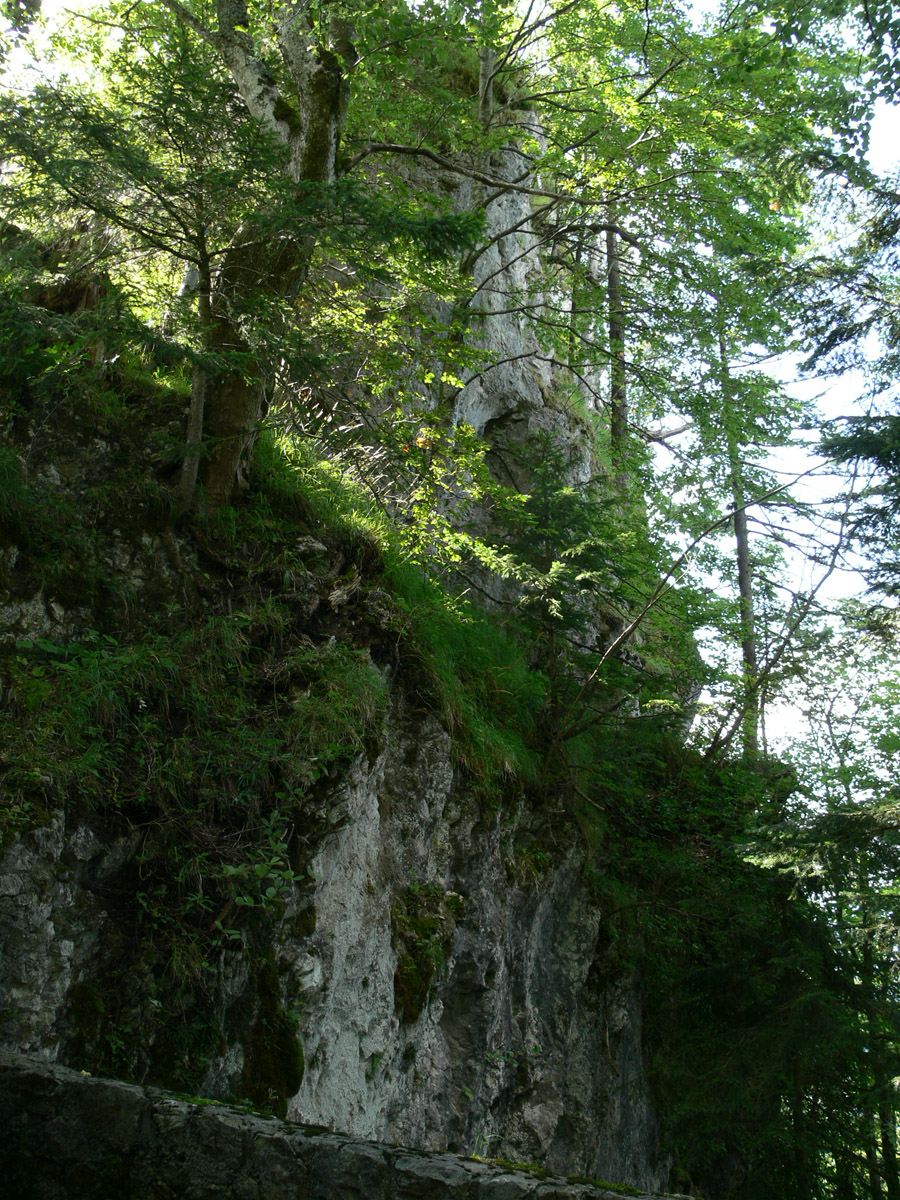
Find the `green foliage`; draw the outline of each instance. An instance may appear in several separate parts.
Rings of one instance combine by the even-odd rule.
[[[896,594],[900,585],[898,581],[900,565],[894,556],[900,533],[900,418],[892,415],[847,418],[839,426],[829,428],[822,439],[821,450],[839,464],[855,464],[867,477],[863,503],[857,517],[857,535],[863,545],[871,552],[865,569],[868,576],[878,588],[889,594]]]
[[[616,936],[607,953],[619,958],[623,971],[640,968],[647,998],[645,1018],[652,1076],[664,1114],[664,1144],[674,1158],[672,1187],[690,1185],[716,1195],[727,1177],[742,1178],[743,1195],[773,1198],[797,1192],[804,1179],[797,1172],[794,1135],[785,1117],[793,1101],[799,1071],[805,1095],[823,1096],[855,1073],[861,1038],[840,986],[838,951],[820,911],[792,898],[789,882],[744,860],[738,840],[751,814],[772,805],[766,780],[734,763],[713,771],[697,756],[646,730],[621,748],[619,781],[598,779],[582,820],[601,832],[594,886]],[[823,1127],[819,1144],[829,1144]]]
[[[132,900],[147,940],[160,946],[179,941],[186,971],[201,971],[215,941],[235,935],[239,909],[279,915],[285,897],[303,877],[294,870],[291,845],[303,813],[303,796],[312,783],[358,750],[384,708],[384,681],[366,656],[345,645],[295,645],[285,654],[285,611],[271,606],[218,618],[170,637],[149,633],[129,645],[101,635],[64,646],[44,640],[20,643],[4,656],[4,829],[20,827],[26,815],[63,807],[116,830],[142,829],[136,861],[142,881]]]
[[[8,758],[7,785],[14,790],[38,778],[45,782],[45,798],[58,801],[75,791],[84,805],[136,813],[162,795],[178,796],[189,779],[197,809],[213,812],[232,803],[252,814],[251,796],[270,794],[275,781],[291,790],[303,786],[360,746],[365,731],[383,706],[384,683],[366,657],[347,645],[293,646],[289,656],[281,657],[285,612],[275,605],[208,620],[203,626],[169,637],[149,633],[132,644],[123,644],[107,634],[62,646],[44,639],[19,642],[5,660],[11,710],[3,715],[11,730],[17,715],[30,714],[31,739]],[[283,717],[277,732],[266,728],[266,719],[276,710]],[[156,743],[169,746],[165,759],[156,758]]]
[[[425,1004],[435,976],[440,973],[452,944],[456,923],[464,915],[465,901],[457,893],[447,893],[437,884],[414,883],[394,894],[391,905],[392,944],[398,953],[394,984],[395,1006],[402,1023],[410,1023],[416,1020]]]
[[[426,464],[413,484],[407,522],[399,525],[330,461],[318,461],[300,445],[280,442],[280,456],[264,444],[261,462],[268,487],[302,496],[306,518],[315,527],[329,526],[341,539],[377,546],[379,565],[391,597],[391,617],[407,669],[416,672],[454,737],[454,750],[487,796],[497,797],[507,781],[516,778],[548,785],[596,757],[599,744],[591,732],[597,724],[619,728],[624,691],[660,723],[680,719],[683,707],[676,690],[691,691],[686,673],[698,670],[684,607],[674,592],[647,621],[644,657],[624,662],[616,655],[595,672],[599,651],[594,630],[602,612],[627,611],[641,599],[633,583],[658,568],[657,550],[636,521],[629,524],[596,487],[576,489],[559,482],[563,467],[558,450],[544,438],[523,449],[519,466],[531,477],[531,490],[523,494],[495,483],[484,472],[481,452],[471,453],[466,440],[451,440],[431,431],[418,435],[429,442]],[[458,481],[452,514],[441,513],[438,498],[451,473]],[[479,594],[479,578],[501,595],[492,614],[471,598]],[[489,503],[491,520],[464,521],[468,508]]]
[[[85,529],[73,504],[60,494],[47,496],[44,490],[27,482],[18,455],[11,447],[0,447],[0,545],[15,547],[15,570],[22,574],[23,568],[38,578],[51,594],[64,592],[71,604],[88,599],[98,599],[104,583],[97,570],[89,531]],[[11,573],[0,566],[0,583],[9,586]]]
[[[366,493],[346,479],[328,461],[317,461],[299,446],[291,446],[283,456],[263,445],[261,465],[268,486],[287,496],[301,497],[313,527],[330,528],[343,541],[363,546],[363,552],[378,561],[386,587],[387,617],[407,668],[420,676],[424,691],[430,695],[453,733],[456,752],[488,790],[508,776],[534,774],[537,758],[529,743],[538,722],[544,692],[542,679],[523,658],[515,621],[507,631],[469,599],[457,595],[416,561],[423,543],[429,547],[429,561],[439,565],[446,556],[432,538],[436,529],[426,509],[426,526],[397,527]]]
[[[322,834],[321,818],[309,816],[309,797],[335,767],[363,749],[382,718],[386,701],[386,679],[362,647],[310,631],[291,605],[305,568],[284,549],[296,540],[297,508],[274,490],[258,492],[243,511],[222,511],[208,555],[228,555],[237,585],[236,603],[196,619],[157,581],[156,608],[141,614],[116,610],[116,633],[87,632],[78,640],[21,639],[0,651],[0,675],[5,703],[0,719],[2,792],[0,840],[47,823],[60,811],[119,841],[125,857],[113,885],[118,897],[110,937],[122,937],[121,973],[103,981],[104,1007],[72,1021],[72,1055],[86,1069],[145,1075],[153,1030],[153,1078],[161,1083],[194,1087],[222,1035],[221,1018],[209,1011],[207,994],[219,949],[226,945],[255,944],[261,927],[279,920],[307,882],[308,847]],[[295,1087],[296,1022],[276,1010],[263,1011],[251,1037],[246,1093],[279,1111]],[[6,456],[5,527],[18,550],[16,568],[23,581],[40,568],[40,554],[58,549],[44,527],[53,517],[43,485],[24,486],[19,458]],[[133,975],[143,979],[151,1012],[134,1010]],[[278,581],[267,598],[253,581],[261,569]],[[152,561],[144,533],[144,570]]]
[[[546,688],[545,680],[528,666],[519,640],[493,622],[471,602],[449,602],[447,595],[411,576],[400,582],[398,606],[407,624],[412,659],[424,672],[427,687],[436,694],[442,716],[455,737],[456,751],[489,796],[506,780],[535,778],[539,761],[535,740]]]
[[[387,708],[387,678],[440,715],[479,798],[500,807],[513,796],[569,810],[587,845],[589,875],[609,921],[609,971],[644,969],[652,1065],[681,1179],[722,1195],[742,1170],[741,1199],[839,1196],[837,1163],[861,1173],[859,1151],[896,1070],[890,935],[868,936],[873,919],[892,930],[891,839],[842,812],[815,827],[817,858],[797,896],[780,872],[805,861],[796,829],[747,862],[746,834],[786,812],[779,765],[709,764],[672,736],[704,681],[739,707],[748,690],[733,661],[743,614],[699,579],[670,587],[680,549],[771,488],[760,450],[786,444],[801,413],[754,363],[792,345],[810,273],[797,263],[817,178],[868,182],[860,163],[872,70],[886,95],[894,86],[885,51],[894,23],[876,2],[852,38],[837,27],[847,8],[740,4],[699,28],[669,3],[558,6],[551,11],[431,1],[357,11],[343,147],[318,179],[296,179],[278,135],[246,107],[214,33],[205,37],[165,5],[115,3],[57,40],[92,78],[11,90],[0,105],[4,145],[0,375],[4,443],[0,448],[0,588],[16,612],[48,604],[71,634],[10,640],[0,654],[0,837],[7,840],[64,812],[114,838],[124,864],[113,876],[123,954],[112,978],[74,990],[70,1052],[84,1064],[143,1074],[147,1017],[128,1002],[131,975],[167,1013],[152,1025],[160,1078],[195,1081],[222,1032],[203,994],[223,945],[243,946],[250,957],[254,1011],[243,1091],[282,1114],[304,1071],[295,1017],[284,1010],[266,935],[306,884],[309,847],[330,827],[319,802],[337,768],[369,747]],[[595,478],[586,483],[550,436],[492,450],[457,418],[461,392],[493,367],[477,339],[500,313],[536,336],[558,382],[541,415],[581,429]],[[187,451],[183,417],[193,378],[267,391],[277,435],[260,439],[249,491],[206,521],[177,518],[171,483]],[[393,897],[400,1019],[416,1020],[445,958],[460,903],[432,885],[412,883]],[[884,685],[865,763],[846,755],[823,779],[893,803],[894,687]],[[295,137],[305,110],[266,5],[251,3],[241,35],[281,90],[273,122]],[[887,477],[880,532],[894,533],[890,421],[829,442],[837,458],[870,457]],[[674,415],[689,422],[673,469],[655,483],[645,427]],[[553,846],[537,838],[510,853],[519,880],[539,879]],[[532,220],[484,233],[522,183],[534,195]],[[322,6],[307,10],[321,59],[338,26]],[[771,630],[783,616],[771,581],[755,586]],[[628,426],[617,445],[605,413],[619,387]],[[718,660],[698,664],[691,630],[707,627]],[[735,571],[713,550],[698,565],[731,585]],[[201,290],[173,294],[186,263],[204,276]],[[885,192],[882,250],[895,238],[895,204]],[[209,388],[207,416],[228,405],[226,385]],[[754,567],[774,572],[778,555],[756,545]],[[21,33],[35,6],[6,5]],[[310,932],[309,907],[292,919],[298,937]],[[621,267],[621,298],[613,298],[612,259]],[[210,5],[188,5],[196,20],[212,20]],[[255,438],[258,405],[239,431]],[[864,868],[879,876],[878,906]]]

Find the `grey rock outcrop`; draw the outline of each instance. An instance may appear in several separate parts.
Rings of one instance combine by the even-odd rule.
[[[474,365],[462,369],[458,386],[433,381],[445,364],[425,359],[409,363],[408,387],[429,406],[444,413],[449,423],[470,425],[488,444],[493,472],[502,485],[527,489],[528,473],[525,461],[535,459],[535,440],[549,440],[562,459],[563,484],[581,488],[599,473],[591,419],[603,409],[599,380],[582,370],[576,378],[539,339],[538,330],[559,321],[571,302],[555,285],[547,266],[548,235],[534,219],[534,210],[542,204],[526,190],[540,182],[529,176],[529,157],[512,143],[492,154],[488,174],[499,182],[493,188],[441,166],[400,158],[395,167],[414,190],[440,196],[461,212],[483,211],[485,224],[479,246],[464,258],[462,276],[468,283],[455,315],[446,302],[435,302],[435,317],[447,321],[466,312],[465,343],[473,353]],[[381,402],[369,396],[369,402],[378,410]]]
[[[286,1113],[295,1120],[428,1149],[486,1154],[645,1187],[660,1187],[664,1172],[656,1152],[656,1121],[643,1074],[639,990],[606,956],[603,918],[584,876],[582,853],[563,813],[486,813],[460,786],[451,763],[449,737],[437,721],[396,705],[376,756],[357,758],[327,801],[333,826],[313,848],[310,883],[295,890],[271,940],[279,1009],[293,1014],[306,1065]],[[114,934],[116,891],[104,885],[135,851],[124,839],[108,844],[83,824],[68,830],[59,814],[48,827],[14,841],[0,865],[0,999],[3,1043],[53,1060],[82,1062],[91,997],[113,976],[123,948]],[[248,1032],[259,1017],[243,946],[221,953],[215,996],[221,1039],[200,1086],[211,1097],[243,1096],[251,1062]],[[153,1079],[158,1000],[137,971],[127,979],[132,1024],[143,1028],[148,1047],[130,1069]],[[402,909],[412,916],[404,933]]]
[[[252,1116],[232,1109],[189,1102],[162,1092],[90,1077],[8,1052],[0,1052],[0,1174],[5,1194],[21,1200],[107,1200],[112,1196],[127,1196],[134,1200],[200,1200],[227,1195],[232,1200],[441,1200],[614,1200],[623,1193],[603,1187],[459,1158],[364,1142],[347,1136]]]

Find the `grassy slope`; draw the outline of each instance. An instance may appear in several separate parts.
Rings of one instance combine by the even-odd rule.
[[[275,1049],[295,1043],[293,1020],[275,1002],[267,929],[281,915],[288,890],[302,884],[310,845],[329,825],[318,799],[350,757],[375,745],[391,685],[439,714],[452,732],[459,769],[469,777],[474,803],[502,807],[511,795],[568,809],[609,935],[606,960],[645,973],[654,1071],[668,1118],[671,1146],[698,1178],[712,1179],[727,1155],[778,1151],[772,1123],[785,1084],[782,1068],[797,1030],[773,1021],[772,1013],[815,989],[818,966],[795,967],[806,917],[769,877],[739,861],[730,844],[765,798],[758,777],[704,768],[654,721],[615,717],[590,729],[562,754],[549,735],[554,683],[534,660],[533,625],[518,628],[442,590],[408,552],[404,534],[331,466],[262,437],[249,491],[214,520],[174,523],[169,490],[179,467],[186,382],[177,369],[154,369],[126,353],[104,377],[70,355],[44,369],[39,382],[7,380],[0,462],[0,603],[47,615],[43,628],[8,638],[0,651],[1,838],[43,824],[58,810],[133,844],[132,856],[112,881],[122,946],[117,971],[73,994],[72,1053],[79,1066],[127,1075],[147,1070],[143,1045],[153,1033],[152,1079],[191,1091],[219,1037],[206,986],[218,947],[241,935],[254,947],[253,980],[261,1020],[248,1096],[283,1104],[303,1067]],[[136,978],[174,1018],[150,1031],[133,1020],[127,980]],[[537,885],[552,847],[537,840],[516,847],[518,878]]]

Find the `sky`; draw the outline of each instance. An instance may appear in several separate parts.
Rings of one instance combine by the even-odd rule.
[[[888,105],[885,101],[879,100],[875,107],[875,119],[872,126],[868,159],[872,169],[881,174],[895,173],[900,165],[900,110],[895,106]]]

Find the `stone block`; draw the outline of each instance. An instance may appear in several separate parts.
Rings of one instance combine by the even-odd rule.
[[[0,1193],[18,1200],[263,1200],[622,1200],[620,1193],[436,1152],[417,1152],[250,1115],[222,1106],[185,1101],[155,1090],[85,1076],[60,1066],[9,1051],[0,1051]]]

